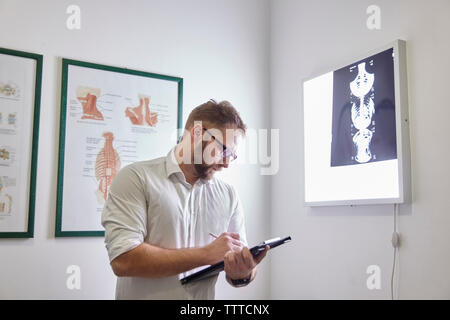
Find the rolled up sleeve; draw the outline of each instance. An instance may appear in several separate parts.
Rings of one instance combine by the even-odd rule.
[[[106,201],[102,213],[102,225],[105,229],[105,245],[108,252],[110,262],[120,255],[137,247],[144,241],[146,234],[147,211],[145,187],[140,176],[138,171],[130,165],[121,169],[113,181]]]

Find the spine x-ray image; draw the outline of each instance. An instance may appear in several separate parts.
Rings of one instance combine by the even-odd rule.
[[[347,165],[354,165],[377,161],[397,159],[396,140],[394,81],[394,68],[393,49],[389,49],[356,63],[340,69],[333,73],[333,105],[332,128],[331,163],[332,167]]]

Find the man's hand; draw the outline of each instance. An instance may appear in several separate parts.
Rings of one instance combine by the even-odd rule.
[[[252,272],[258,263],[259,264],[266,255],[267,251],[269,250],[269,246],[266,246],[264,251],[259,254],[255,259],[247,247],[237,250],[227,252],[224,259],[224,267],[227,277],[234,280],[242,279],[250,277],[252,274],[252,279],[253,277]]]
[[[230,251],[239,250],[242,248],[242,244],[240,241],[240,237],[238,233],[230,233],[226,232],[221,234],[218,238],[204,248],[207,250],[207,255],[210,262],[209,264],[214,264],[223,260],[226,253]]]

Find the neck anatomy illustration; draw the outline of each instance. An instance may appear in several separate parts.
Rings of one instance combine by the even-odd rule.
[[[150,96],[139,95],[139,105],[136,107],[126,107],[125,114],[130,120],[133,125],[147,125],[152,127],[156,125],[158,121],[157,112],[151,112],[149,108]]]
[[[97,100],[100,95],[101,90],[97,88],[92,88],[79,86],[77,89],[77,99],[81,102],[83,109],[83,114],[81,119],[104,120],[103,114],[98,110],[97,105]]]

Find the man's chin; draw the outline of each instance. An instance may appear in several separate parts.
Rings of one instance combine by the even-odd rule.
[[[213,178],[216,171],[212,166],[211,168],[207,168],[206,171],[203,167],[202,170],[199,168],[197,168],[197,172],[201,171],[203,171],[203,174],[199,174],[199,177],[204,180],[209,180]]]

